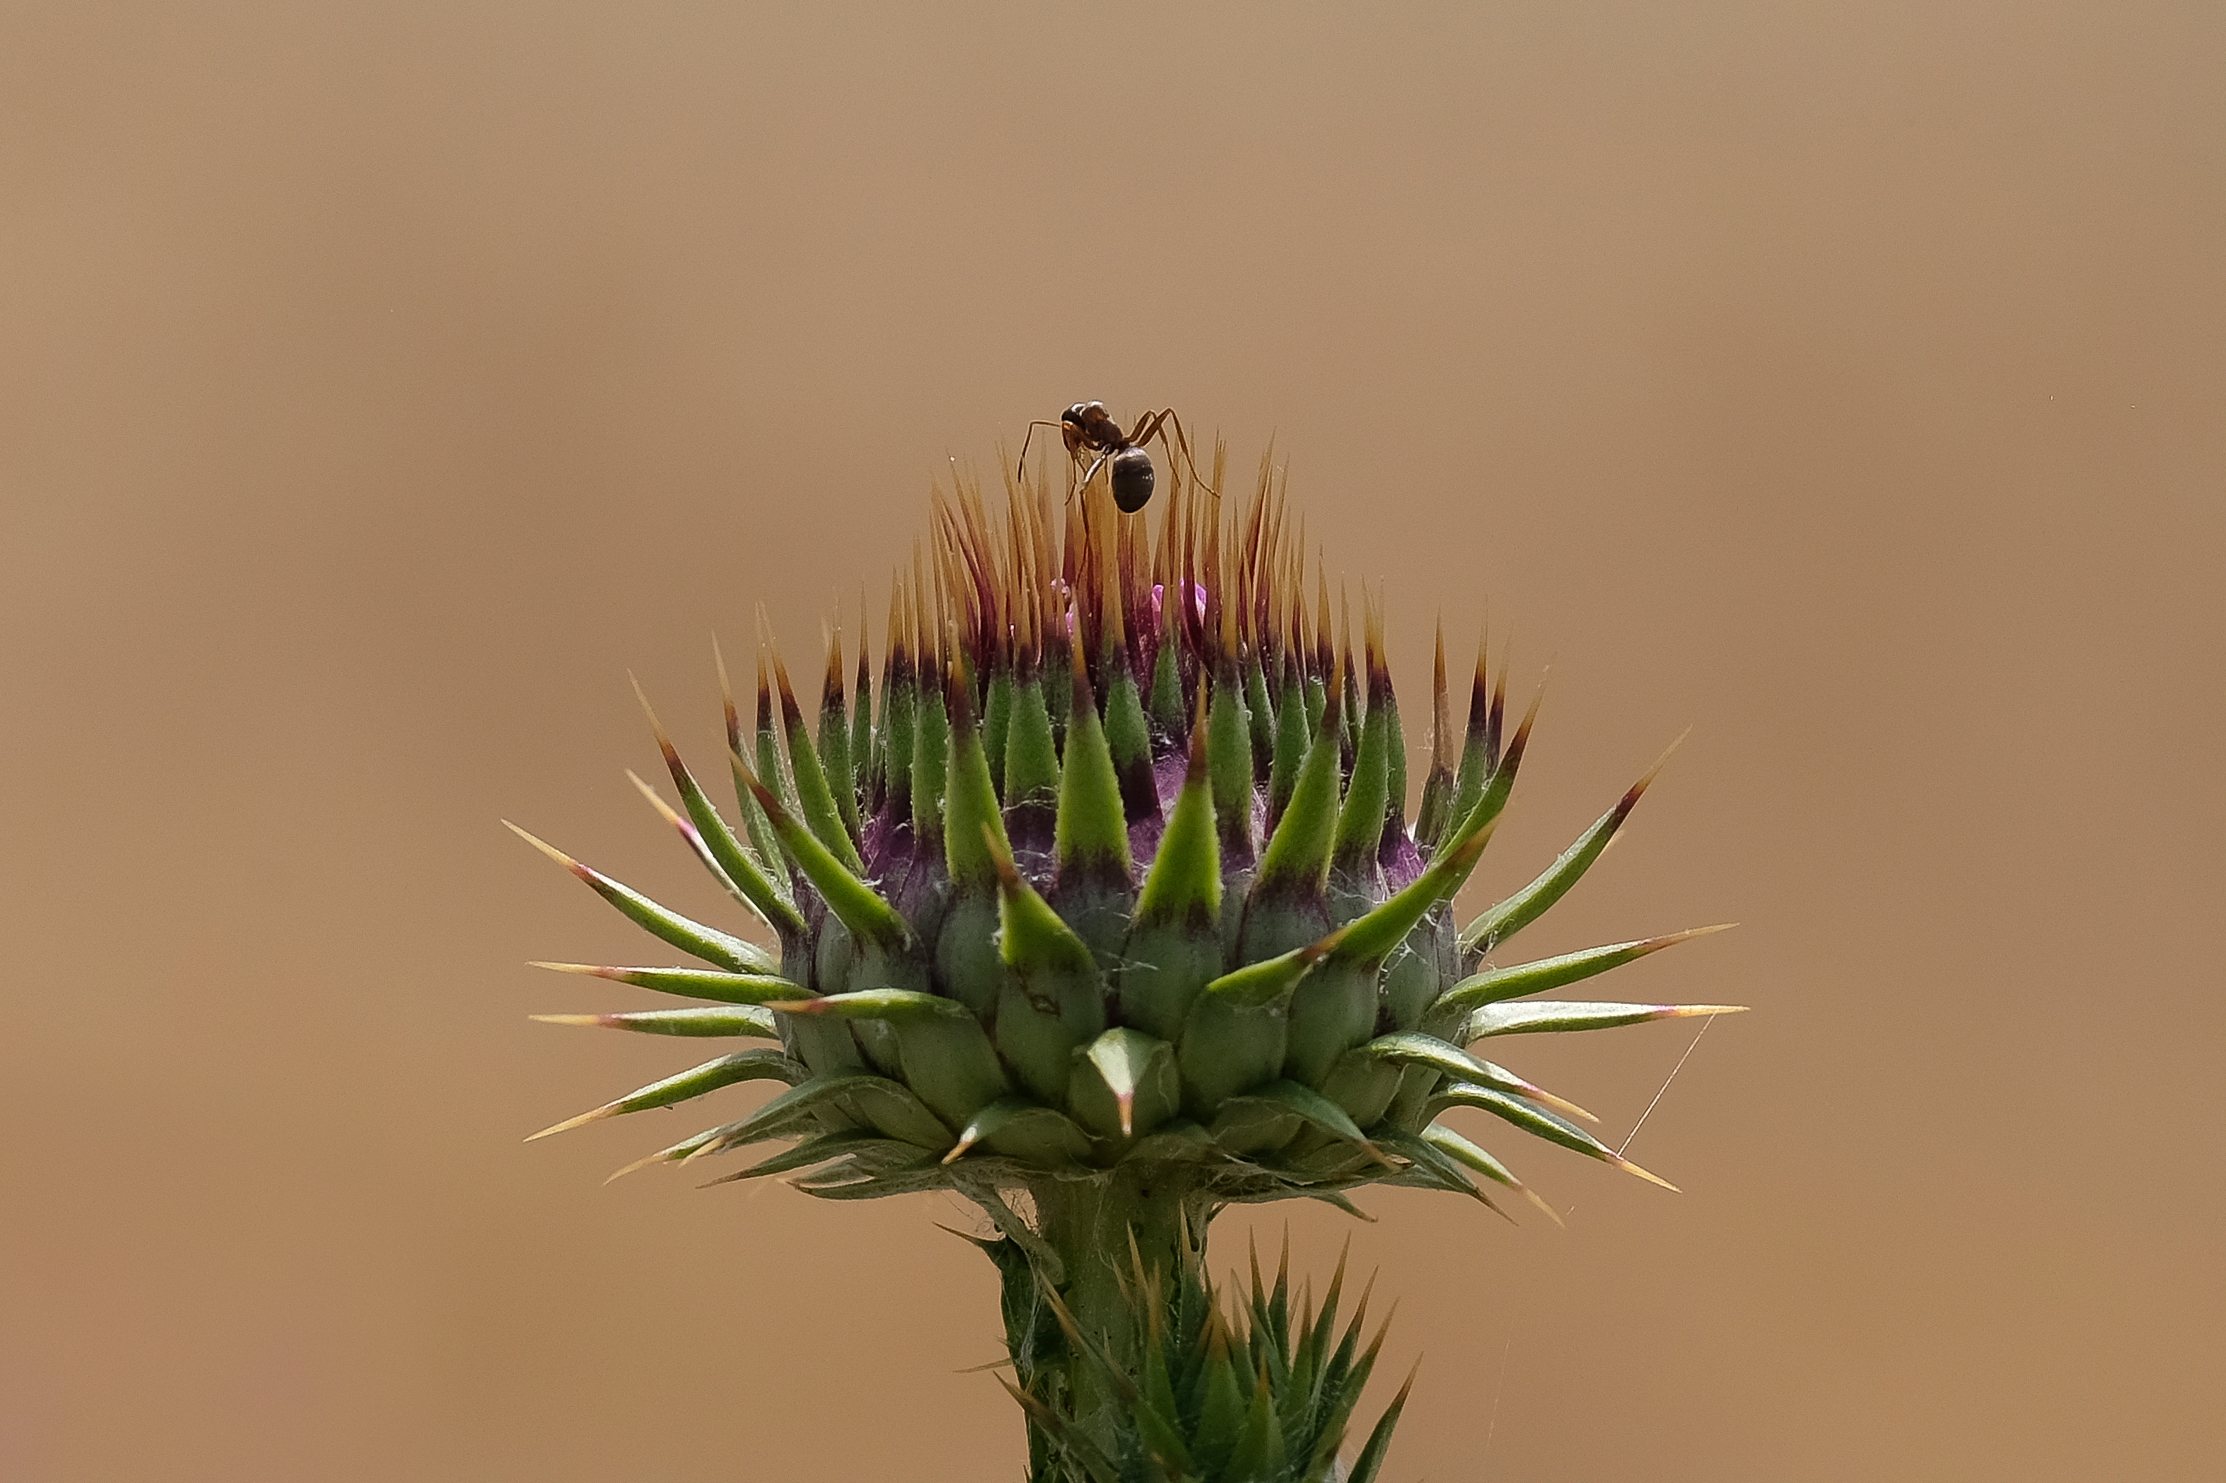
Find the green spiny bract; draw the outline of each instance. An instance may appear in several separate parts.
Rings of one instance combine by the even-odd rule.
[[[1450,910],[1509,799],[1537,707],[1503,738],[1504,678],[1489,684],[1480,653],[1465,737],[1453,738],[1439,641],[1427,773],[1409,826],[1406,747],[1373,607],[1357,666],[1318,573],[1312,614],[1280,499],[1266,474],[1240,519],[1174,480],[1155,543],[1093,483],[1061,509],[1042,488],[1015,490],[997,523],[972,489],[937,501],[933,560],[896,587],[877,701],[861,649],[854,695],[846,695],[839,636],[831,646],[815,730],[778,656],[761,644],[753,733],[727,690],[727,730],[737,809],[723,815],[651,716],[681,809],[642,790],[775,947],[691,920],[546,847],[597,892],[696,967],[548,965],[710,1003],[683,1008],[544,1018],[655,1033],[772,1041],[713,1059],[544,1131],[691,1099],[740,1080],[782,1083],[769,1101],[640,1161],[686,1163],[779,1141],[790,1145],[725,1179],[775,1176],[830,1200],[948,1189],[977,1203],[995,1223],[1012,1355],[1031,1425],[1031,1479],[1328,1478],[1348,1410],[1287,1395],[1293,1365],[1318,1386],[1330,1357],[1292,1337],[1283,1301],[1223,1322],[1199,1273],[1203,1232],[1227,1204],[1303,1196],[1339,1204],[1370,1183],[1444,1189],[1492,1203],[1471,1177],[1535,1198],[1498,1158],[1440,1118],[1459,1108],[1652,1179],[1579,1125],[1589,1115],[1467,1048],[1506,1034],[1600,1028],[1730,1008],[1533,999],[1691,936],[1684,932],[1503,966],[1503,946],[1578,881],[1637,803],[1651,772],[1531,883],[1458,930]],[[1387,1416],[1361,1464],[1380,1462]]]
[[[1272,1286],[1265,1283],[1254,1251],[1248,1300],[1229,1313],[1204,1272],[1202,1247],[1185,1241],[1173,1276],[1146,1270],[1132,1253],[1123,1294],[1133,1310],[1146,1316],[1141,1348],[1132,1367],[1124,1368],[1081,1328],[1065,1301],[1022,1250],[1009,1241],[980,1242],[999,1268],[1017,1381],[1006,1384],[1034,1421],[1032,1477],[1055,1477],[1061,1462],[1093,1479],[1181,1479],[1209,1483],[1279,1483],[1336,1476],[1336,1452],[1380,1351],[1385,1326],[1363,1343],[1369,1296],[1365,1291],[1341,1331],[1338,1319],[1346,1268],[1343,1257],[1317,1310],[1310,1288],[1293,1296],[1286,1243]],[[1070,1366],[1081,1366],[1116,1393],[1127,1421],[1110,1451],[1055,1400]],[[1346,1481],[1373,1480],[1408,1392],[1404,1386],[1379,1418]]]

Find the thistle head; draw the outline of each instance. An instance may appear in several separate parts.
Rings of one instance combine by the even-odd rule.
[[[1450,908],[1509,801],[1536,709],[1505,733],[1505,684],[1478,656],[1465,729],[1455,734],[1440,634],[1418,808],[1408,816],[1410,752],[1385,654],[1381,606],[1363,595],[1358,632],[1296,540],[1281,488],[1265,466],[1250,499],[1205,496],[1176,466],[1151,512],[1119,514],[1102,479],[1059,501],[1042,485],[1011,484],[997,513],[970,485],[936,494],[929,537],[893,585],[876,686],[861,621],[853,680],[836,632],[813,711],[770,641],[760,641],[751,719],[726,687],[733,808],[722,811],[651,717],[679,805],[650,800],[742,911],[744,932],[692,921],[552,850],[569,870],[693,964],[636,968],[553,965],[703,1002],[687,1008],[555,1018],[639,1031],[767,1041],[705,1062],[546,1131],[764,1078],[783,1091],[643,1161],[686,1162],[787,1142],[732,1179],[783,1173],[808,1193],[851,1199],[943,1187],[1001,1206],[1004,1192],[1121,1175],[1176,1181],[1206,1214],[1226,1203],[1305,1195],[1343,1204],[1352,1188],[1385,1182],[1460,1191],[1491,1203],[1475,1180],[1528,1194],[1503,1162],[1440,1115],[1486,1113],[1482,1126],[1533,1136],[1647,1176],[1584,1128],[1586,1113],[1474,1051],[1499,1036],[1724,1012],[1729,1006],[1614,1004],[1535,998],[1694,935],[1677,933],[1499,967],[1503,946],[1581,878],[1637,803],[1650,773],[1530,884],[1461,927]]]

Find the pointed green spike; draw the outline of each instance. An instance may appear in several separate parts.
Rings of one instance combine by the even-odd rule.
[[[1402,1085],[1404,1072],[1400,1066],[1360,1054],[1356,1046],[1338,1057],[1323,1076],[1314,1084],[1328,1097],[1342,1107],[1363,1127],[1372,1127],[1382,1120]]]
[[[774,715],[766,655],[761,643],[757,681],[755,749],[759,773],[773,794],[787,807],[795,807],[795,796],[782,758]],[[772,841],[770,852],[762,857],[769,861],[789,859],[786,852],[780,845],[778,833],[772,827],[756,797],[752,795],[748,805],[764,823],[764,834]]]
[[[1480,638],[1476,647],[1476,677],[1469,687],[1469,722],[1460,742],[1460,767],[1454,778],[1454,798],[1448,815],[1457,823],[1476,810],[1476,800],[1485,795],[1485,786],[1500,769],[1498,726],[1495,695],[1505,695],[1506,676],[1498,678],[1498,691],[1485,671],[1485,645]],[[1529,742],[1529,725],[1538,715],[1538,706],[1545,704],[1545,686],[1541,686],[1529,705],[1529,717],[1515,730],[1519,738]]]
[[[1384,1128],[1375,1135],[1383,1147],[1409,1162],[1405,1182],[1421,1183],[1471,1197],[1504,1216],[1503,1212],[1474,1184],[1458,1161],[1430,1141],[1396,1128]]]
[[[943,1144],[930,1148],[898,1139],[858,1146],[838,1165],[824,1167],[790,1181],[795,1188],[831,1199],[868,1199],[903,1193],[951,1189],[956,1182],[939,1165]]]
[[[1488,769],[1496,770],[1502,761],[1501,741],[1505,706],[1505,678],[1503,673],[1492,685],[1486,720],[1486,752]],[[1542,697],[1535,696],[1531,706],[1526,712],[1526,719],[1535,717]]]
[[[979,1144],[1005,1155],[1055,1167],[1071,1164],[1087,1155],[1090,1140],[1080,1127],[1057,1110],[1019,1097],[1005,1097],[980,1108],[964,1126],[958,1140],[942,1158],[946,1165],[957,1161]]]
[[[1000,667],[991,672],[982,711],[981,729],[984,754],[994,793],[1001,787],[1013,709],[1015,689],[1010,667]]]
[[[702,1149],[717,1140],[725,1131],[725,1127],[715,1127],[700,1132],[665,1148],[621,1167],[605,1178],[604,1184],[609,1184],[626,1175],[656,1163],[685,1163]]]
[[[1303,682],[1295,666],[1286,658],[1276,715],[1277,723],[1274,748],[1269,771],[1266,828],[1271,837],[1289,804],[1308,750],[1309,735]]]
[[[1416,842],[1426,853],[1438,846],[1448,822],[1456,784],[1451,749],[1450,705],[1448,700],[1443,618],[1437,624],[1435,640],[1431,720],[1431,751],[1415,829]]]
[[[932,994],[889,988],[874,988],[821,998],[786,1002],[776,1006],[782,1013],[885,1021],[890,1025],[904,1079],[931,1110],[952,1127],[963,1127],[985,1105],[1009,1094],[1012,1089],[988,1036],[972,1012],[959,1001]]]
[[[1262,1478],[1274,1476],[1269,1470],[1280,1451],[1281,1434],[1276,1425],[1273,1390],[1269,1384],[1260,1383],[1255,1386],[1243,1430],[1239,1435],[1226,1469],[1226,1475],[1235,1478]]]
[[[1275,1284],[1271,1295],[1268,1316],[1286,1367],[1289,1347],[1290,1263],[1290,1237],[1287,1225],[1284,1230]]]
[[[733,1004],[756,1005],[773,999],[807,997],[810,991],[787,978],[770,973],[722,971],[692,968],[616,967],[550,962],[535,962],[529,965],[554,971],[592,976],[666,993]]]
[[[1125,886],[1131,869],[1126,819],[1119,780],[1105,732],[1099,718],[1077,639],[1071,657],[1071,695],[1055,831],[1058,878],[1063,885],[1080,876],[1116,880]]]
[[[1433,1122],[1427,1126],[1419,1136],[1423,1141],[1471,1169],[1510,1189],[1527,1193],[1527,1188],[1495,1157],[1444,1124]]]
[[[768,1156],[752,1166],[706,1182],[704,1188],[806,1169],[877,1146],[911,1147],[867,1133],[842,1132],[815,1135],[791,1149]]]
[[[983,739],[972,712],[971,687],[962,670],[954,668],[946,687],[952,738],[945,807],[947,828],[944,840],[947,869],[955,888],[992,888],[997,878],[995,858],[998,852],[1010,853]]]
[[[1379,859],[1406,837],[1405,805],[1407,784],[1406,746],[1394,685],[1385,652],[1383,611],[1380,596],[1369,612],[1365,647],[1368,695],[1368,725],[1372,728],[1381,716],[1386,779],[1383,809],[1369,850]],[[1356,827],[1365,828],[1365,816],[1356,821]]]
[[[809,980],[820,996],[838,996],[860,985],[886,982],[892,956],[869,943],[864,943],[830,911],[814,944]],[[813,1042],[831,1041],[840,1064],[848,1066],[854,1058],[852,1050],[860,1051],[871,1070],[893,1076],[899,1067],[895,1047],[886,1026],[873,1021],[846,1025],[816,1018],[790,1023],[790,1038],[801,1051]],[[818,1068],[819,1060],[807,1054],[805,1060]],[[920,987],[908,982],[902,987]]]
[[[1601,854],[1667,761],[1667,752],[1623,797],[1536,879],[1471,922],[1461,933],[1460,944],[1464,952],[1488,953],[1546,911],[1574,885]]]
[[[1164,831],[1137,904],[1136,921],[1139,928],[1175,926],[1197,928],[1210,925],[1220,916],[1222,891],[1217,834],[1214,829],[1208,767],[1210,720],[1203,714],[1191,733],[1185,779]]]
[[[738,784],[736,790],[738,808],[753,854],[776,884],[777,890],[793,904],[789,876],[781,850],[753,796]],[[745,744],[740,715],[721,647],[714,639],[714,658],[721,694],[727,740],[730,751],[740,752]]]
[[[1388,786],[1390,716],[1385,706],[1373,703],[1363,719],[1345,799],[1339,812],[1330,866],[1333,878],[1351,880],[1372,877],[1385,820]]]
[[[775,967],[772,957],[763,948],[675,913],[637,892],[575,860],[507,820],[507,827],[579,878],[623,914],[668,943],[696,957],[738,973],[768,974]]]
[[[1131,825],[1159,818],[1161,813],[1153,764],[1150,729],[1126,649],[1113,645],[1105,670],[1109,676],[1103,722],[1107,742],[1118,779],[1124,816]]]
[[[1731,924],[1719,924],[1649,938],[1608,945],[1476,973],[1450,986],[1432,1008],[1439,1012],[1465,1012],[1488,1004],[1529,996],[1580,981],[1685,941],[1728,929]]]
[[[1043,696],[1054,736],[1059,744],[1063,746],[1069,714],[1071,692],[1068,649],[1054,637],[1046,646],[1041,656]],[[1072,617],[1057,626],[1056,632],[1067,633],[1078,619]]]
[[[1319,941],[1231,971],[1206,985],[1206,994],[1229,1003],[1251,1007],[1268,1007],[1284,1004],[1318,960],[1334,948],[1343,935],[1342,928]]]
[[[1163,616],[1162,629],[1154,660],[1148,710],[1151,723],[1162,737],[1180,738],[1188,716],[1183,699],[1183,688],[1177,656],[1176,628],[1171,614]],[[1178,600],[1172,592],[1162,599],[1168,605]]]
[[[909,824],[912,820],[912,773],[917,682],[909,649],[895,618],[893,601],[890,646],[885,662],[882,695],[882,728],[874,746],[880,762],[880,799],[889,824]]]
[[[1164,1476],[1178,1479],[1197,1476],[1191,1453],[1183,1441],[1176,1412],[1171,1402],[1163,1406],[1148,1400],[1138,1402],[1132,1410],[1143,1445]]]
[[[1098,1136],[1129,1138],[1149,1132],[1176,1112],[1180,1091],[1173,1046],[1136,1028],[1110,1028],[1091,1042],[1075,1066],[1067,1100],[1084,1126]]]
[[[998,1048],[1029,1091],[1048,1103],[1063,1097],[1068,1090],[1073,1052],[1105,1029],[1105,994],[1093,952],[1018,874],[1008,856],[997,854],[999,875],[999,953],[1007,973],[993,1012]]]
[[[1192,1432],[1193,1456],[1207,1478],[1232,1476],[1227,1466],[1243,1427],[1247,1409],[1237,1372],[1228,1351],[1226,1336],[1216,1324],[1201,1378],[1203,1391],[1198,1423]]]
[[[1074,1056],[1102,1026],[1102,1016],[1089,1016],[1080,1003],[1080,993],[1066,993],[1064,984],[1053,988],[1063,996],[1050,1001],[1054,1007],[1043,1007],[1046,987],[1040,979],[1023,984],[1010,976],[997,987],[997,997],[991,1012],[996,1028],[996,1044],[1002,1058],[1027,1094],[1047,1104],[1061,1101],[1070,1088]]]
[[[845,1124],[844,1103],[855,1107],[860,1117],[889,1135],[939,1152],[950,1144],[950,1135],[917,1098],[899,1083],[881,1076],[862,1073],[814,1076],[771,1099],[746,1118],[720,1130],[716,1139],[699,1147],[690,1157],[697,1158],[783,1136],[791,1136],[800,1128],[829,1132]],[[894,1130],[871,1113],[875,1107],[896,1113],[891,1119],[918,1137]],[[836,1127],[813,1126],[833,1114]]]
[[[828,665],[822,691],[817,748],[846,837],[855,842],[863,837],[850,739],[850,723],[844,690],[840,630],[831,630],[828,637]]]
[[[1450,899],[1426,913],[1423,919],[1384,961],[1381,997],[1387,1028],[1411,1029],[1424,1028],[1428,1004],[1459,971],[1460,963]]]
[[[777,1031],[771,1011],[760,1006],[719,1006],[618,1013],[535,1015],[529,1018],[545,1023],[599,1027],[678,1036],[777,1038]]]
[[[861,588],[860,625],[848,752],[851,768],[854,800],[861,813],[861,840],[863,808],[871,795],[871,754],[874,736],[872,724],[872,693],[866,607]]]
[[[1336,953],[1340,961],[1358,964],[1378,964],[1401,944],[1434,906],[1453,897],[1491,837],[1489,828],[1473,834],[1452,849],[1438,855],[1412,883],[1348,926]]]
[[[942,1019],[971,1020],[971,1014],[957,1001],[931,993],[883,987],[877,987],[842,993],[773,1002],[773,1008],[784,1014],[825,1015],[846,1019],[873,1019],[912,1023]]]
[[[1031,974],[1087,973],[1095,978],[1096,964],[1089,948],[1016,871],[1009,856],[998,852],[992,842],[993,857],[1000,878],[1000,952],[1005,965],[1017,972]]]
[[[1403,729],[1395,696],[1387,690],[1385,708],[1387,712],[1388,766],[1386,814],[1379,844],[1379,856],[1389,852],[1407,835],[1405,803],[1408,780],[1408,758]]]
[[[1430,1116],[1449,1107],[1464,1106],[1488,1111],[1526,1132],[1607,1163],[1675,1192],[1677,1187],[1622,1157],[1590,1134],[1561,1117],[1514,1096],[1471,1083],[1454,1083],[1435,1094],[1427,1105]]]
[[[1338,724],[1331,705],[1315,735],[1287,806],[1273,834],[1268,838],[1251,894],[1254,901],[1295,897],[1312,898],[1320,893],[1327,873],[1338,815],[1339,759]]]
[[[1047,835],[1055,818],[1059,779],[1059,765],[1050,714],[1047,708],[1044,682],[1040,675],[1028,675],[1016,686],[1005,751],[1001,795],[1013,833],[1031,836]]]
[[[795,695],[785,665],[776,651],[772,658],[786,734],[789,767],[798,808],[814,836],[854,876],[865,872],[854,841],[845,829],[824,768]]]
[[[1177,1119],[1164,1124],[1151,1134],[1138,1138],[1122,1156],[1122,1161],[1143,1165],[1157,1161],[1197,1163],[1219,1160],[1221,1153],[1203,1126],[1189,1119]]]
[[[661,1158],[683,1148],[687,1151],[677,1160],[685,1165],[777,1138],[803,1138],[830,1133],[862,1131],[871,1137],[875,1132],[842,1101],[845,1092],[883,1078],[864,1072],[850,1072],[837,1075],[816,1075],[775,1096],[741,1120],[708,1131],[654,1157]]]
[[[1390,1440],[1412,1388],[1415,1376],[1411,1373],[1371,1432],[1348,1477],[1348,1483],[1375,1483],[1390,1445]]]
[[[942,850],[946,820],[944,809],[951,733],[949,716],[942,688],[923,683],[916,713],[913,761],[913,823],[922,848],[931,853]]]
[[[1522,1033],[1557,1033],[1609,1028],[1659,1020],[1746,1012],[1748,1006],[1703,1004],[1669,1005],[1566,1001],[1535,1001],[1488,1004],[1470,1014],[1459,1038],[1468,1042],[1496,1035]]]
[[[1261,1104],[1281,1113],[1289,1114],[1329,1135],[1356,1145],[1378,1162],[1389,1165],[1346,1111],[1312,1088],[1286,1078],[1268,1082],[1228,1101],[1227,1109],[1241,1114],[1248,1104]]]
[[[768,655],[761,639],[756,694],[756,753],[760,775],[782,803],[794,805],[794,795],[781,760],[778,728],[774,713]]]
[[[1329,956],[1345,937],[1345,929],[1338,929],[1304,946],[1240,968],[1207,986],[1206,1000],[1222,999],[1282,1015],[1280,1074],[1312,1086],[1320,1084],[1340,1056],[1372,1032],[1377,1018],[1376,977],[1373,967],[1335,960]],[[1247,921],[1248,945],[1259,922]]]
[[[1378,1037],[1357,1048],[1357,1055],[1401,1064],[1425,1067],[1448,1077],[1547,1105],[1561,1112],[1597,1122],[1593,1114],[1492,1063],[1479,1060],[1449,1042],[1415,1032],[1396,1032]]]
[[[1233,866],[1248,863],[1253,857],[1252,812],[1254,793],[1248,719],[1242,695],[1242,685],[1232,660],[1224,659],[1214,674],[1211,693],[1209,763],[1221,853]]]
[[[1480,788],[1475,802],[1464,811],[1456,799],[1452,839],[1461,839],[1494,823],[1503,811],[1514,786],[1543,695],[1542,688],[1516,731],[1504,755],[1499,758]]]
[[[1349,1239],[1340,1254],[1318,1314],[1309,1326],[1302,1342],[1310,1364],[1326,1376],[1329,1364],[1330,1342],[1334,1333],[1350,1251]]]
[[[984,744],[972,710],[972,685],[956,660],[947,676],[946,703],[952,715],[952,745],[946,794],[944,844],[946,869],[953,884],[948,908],[934,935],[936,981],[987,1023],[1006,975],[994,939],[999,917],[995,856],[1010,850]]]
[[[872,1077],[862,1086],[848,1092],[846,1100],[870,1124],[893,1138],[941,1154],[953,1141],[952,1131],[937,1117],[914,1090],[891,1078]]]
[[[1147,1334],[1138,1379],[1142,1408],[1163,1418],[1179,1417],[1180,1408],[1174,1381],[1174,1367],[1180,1356],[1170,1356],[1170,1347],[1179,1341],[1168,1334],[1164,1289],[1157,1280],[1163,1274],[1147,1273],[1141,1284]],[[1158,1445],[1163,1462],[1174,1464],[1177,1478],[1190,1471],[1187,1453],[1176,1428],[1169,1429],[1178,1433]]]
[[[1269,691],[1265,664],[1257,646],[1247,650],[1243,666],[1244,698],[1247,714],[1255,786],[1270,779],[1277,734],[1277,720]]]
[[[856,1157],[790,1180],[790,1185],[801,1193],[832,1201],[862,1200],[948,1189],[950,1182],[943,1170],[924,1166],[931,1162],[925,1154],[914,1154],[914,1167],[893,1169],[879,1164],[869,1166]]]
[[[1311,1086],[1321,1086],[1341,1056],[1374,1033],[1380,1013],[1378,964],[1360,961],[1326,950],[1314,971],[1299,984],[1288,1002],[1289,1025],[1284,1075]],[[1349,934],[1342,929],[1333,936],[1340,947]]]
[[[1365,1380],[1365,1371],[1373,1356],[1364,1354],[1356,1361],[1355,1355],[1365,1323],[1376,1278],[1373,1273],[1362,1291],[1330,1362],[1331,1370],[1340,1374],[1344,1383],[1355,1396]]]
[[[833,855],[819,839],[796,821],[736,753],[730,755],[730,763],[757,800],[798,869],[820,893],[830,910],[857,938],[891,952],[901,952],[912,945],[912,933],[900,913]]]
[[[883,1139],[862,1143],[839,1160],[795,1176],[789,1186],[813,1197],[831,1200],[859,1200],[950,1188],[951,1180],[936,1164],[934,1150],[896,1140]]]
[[[716,1140],[723,1132],[724,1128],[716,1127],[701,1132],[659,1151],[634,1161],[616,1170],[604,1180],[606,1185],[626,1175],[656,1163],[685,1162],[701,1149]]]
[[[625,775],[655,812],[682,837],[684,842],[718,884],[732,897],[756,914],[753,906],[709,849],[702,835],[693,823],[665,802],[652,785],[630,769],[625,769]]]
[[[737,894],[782,938],[803,936],[808,928],[785,890],[774,882],[758,859],[735,836],[683,762],[637,680],[635,689],[669,772],[703,845]]]
[[[1170,1042],[1181,1036],[1190,1007],[1205,983],[1223,973],[1225,959],[1218,929],[1222,906],[1222,888],[1207,766],[1208,723],[1202,715],[1190,734],[1187,772],[1138,901],[1133,925],[1122,949],[1118,988],[1124,1021]]]
[[[1072,1476],[1076,1483],[1125,1483],[1123,1474],[1095,1439],[1061,1412],[1053,1410],[1036,1397],[1000,1377],[1000,1382],[1043,1428],[1055,1438],[1067,1476]],[[1046,1478],[1058,1475],[1045,1470],[1031,1475]]]
[[[1468,1168],[1521,1195],[1559,1226],[1563,1224],[1561,1217],[1551,1206],[1520,1180],[1499,1160],[1486,1150],[1447,1126],[1434,1122],[1425,1127],[1419,1137],[1425,1142]]]
[[[1342,674],[1341,744],[1341,769],[1349,774],[1355,762],[1361,730],[1365,722],[1365,714],[1360,693],[1358,672],[1351,662],[1349,648],[1340,655],[1340,670]]]
[[[647,1109],[670,1106],[740,1081],[770,1079],[794,1083],[806,1074],[802,1067],[778,1050],[758,1049],[721,1057],[638,1089],[634,1092],[530,1135],[525,1141],[533,1141],[604,1118]]]

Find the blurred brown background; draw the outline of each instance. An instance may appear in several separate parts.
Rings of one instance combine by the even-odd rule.
[[[504,815],[687,907],[717,907],[619,771],[654,765],[627,671],[714,757],[713,633],[744,647],[760,600],[806,671],[831,603],[881,602],[949,456],[988,476],[1029,419],[1096,396],[1122,414],[1169,402],[1250,470],[1270,437],[1334,569],[1388,584],[1399,677],[1419,712],[1432,622],[1512,636],[1519,688],[1553,665],[1545,723],[1481,887],[1522,881],[1684,729],[1695,732],[1615,853],[1544,926],[1541,951],[1731,918],[1744,928],[1625,972],[1627,995],[1752,1003],[1702,1041],[1631,1148],[1684,1196],[1499,1139],[1570,1221],[1509,1226],[1443,1197],[1375,1195],[1372,1227],[1309,1206],[1218,1226],[1223,1265],[1254,1229],[1325,1273],[1343,1239],[1401,1303],[1385,1382],[1425,1360],[1388,1477],[1697,1480],[2201,1478],[2226,1468],[2219,1135],[2222,455],[2226,455],[2226,11],[2214,4],[1516,4],[920,9],[723,4],[11,5],[0,11],[0,892],[9,967],[0,1054],[0,1475],[10,1479],[1016,1478],[1018,1419],[980,1364],[998,1353],[989,1265],[933,1226],[966,1212],[926,1197],[851,1208],[654,1173],[599,1182],[680,1127],[656,1114],[521,1148],[524,1133],[685,1063],[687,1046],[530,1025],[523,1015],[623,1001],[520,966],[534,956],[629,961],[631,929],[498,827]],[[1508,1053],[1627,1132],[1692,1040],[1670,1024]]]

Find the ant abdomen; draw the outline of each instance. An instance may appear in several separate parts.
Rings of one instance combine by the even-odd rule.
[[[1113,454],[1110,461],[1110,477],[1111,491],[1116,504],[1123,513],[1134,513],[1142,509],[1152,497],[1155,486],[1155,471],[1148,453],[1141,447],[1129,446]]]

